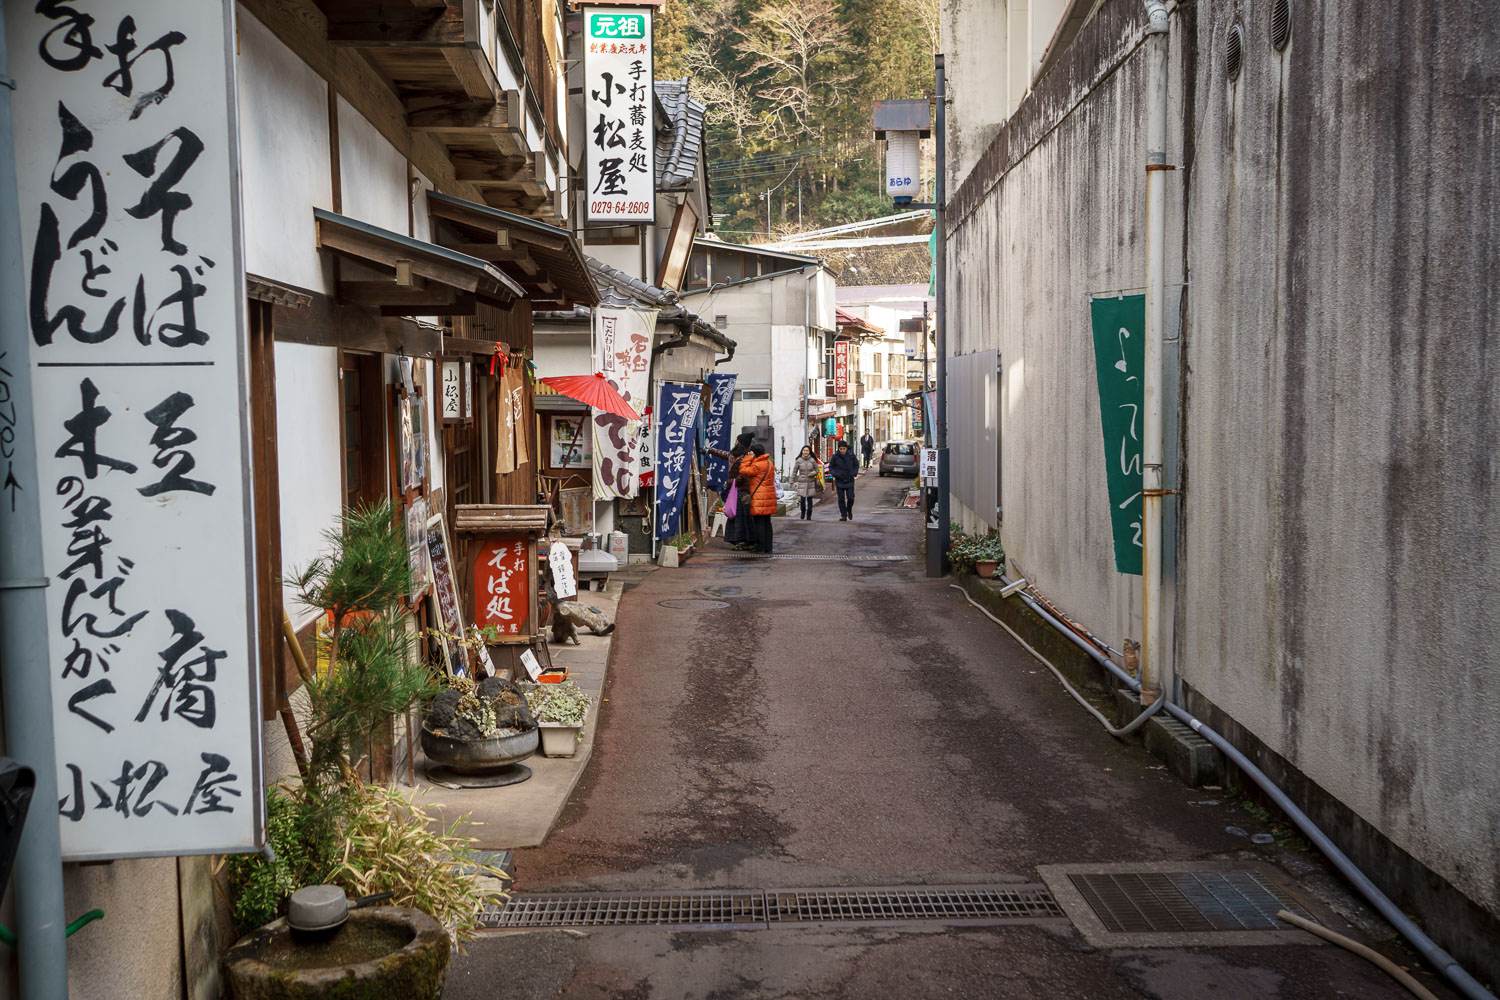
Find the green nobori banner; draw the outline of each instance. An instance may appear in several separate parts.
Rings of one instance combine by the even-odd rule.
[[[1119,573],[1133,575],[1142,574],[1142,431],[1145,308],[1143,294],[1113,298],[1094,298],[1090,305],[1116,569]]]

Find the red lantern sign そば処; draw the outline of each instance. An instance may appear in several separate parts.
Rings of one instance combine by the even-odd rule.
[[[503,635],[527,635],[532,602],[532,573],[529,566],[527,537],[522,534],[481,536],[474,572],[474,622],[478,627],[493,626]]]

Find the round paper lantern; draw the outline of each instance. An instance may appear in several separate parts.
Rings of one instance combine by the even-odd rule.
[[[842,440],[845,435],[845,428],[843,424],[839,424],[836,429],[836,434],[835,432],[836,439]]]

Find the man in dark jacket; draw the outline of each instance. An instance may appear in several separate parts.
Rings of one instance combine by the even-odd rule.
[[[875,445],[875,441],[872,435],[867,430],[860,439],[860,445],[864,469],[868,469],[872,460]]]
[[[839,441],[837,453],[830,459],[828,468],[836,487],[841,521],[853,520],[854,492],[854,483],[859,471],[858,463],[847,441]]]

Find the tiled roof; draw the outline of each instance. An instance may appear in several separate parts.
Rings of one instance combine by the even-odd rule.
[[[655,82],[656,98],[666,112],[671,124],[670,130],[658,134],[656,149],[657,190],[685,190],[692,187],[703,151],[706,106],[689,95],[687,78],[680,80],[665,80]]]

